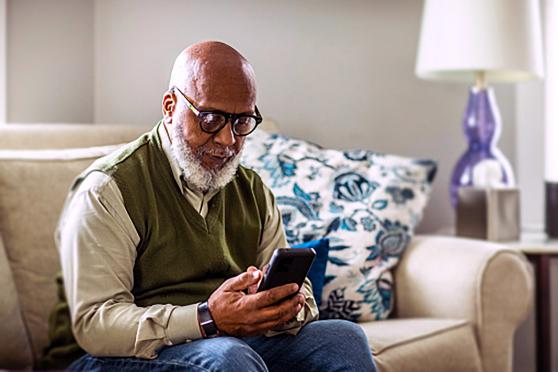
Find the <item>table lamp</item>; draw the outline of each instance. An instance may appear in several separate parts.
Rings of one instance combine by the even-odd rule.
[[[452,206],[456,206],[458,188],[462,186],[493,187],[514,186],[515,182],[512,168],[503,154],[496,146],[501,130],[501,119],[493,90],[487,86],[487,82],[512,82],[543,77],[543,67],[540,13],[538,0],[425,0],[416,66],[416,75],[423,79],[476,83],[469,91],[469,98],[463,118],[463,128],[468,141],[468,147],[455,166],[450,181],[450,195]]]

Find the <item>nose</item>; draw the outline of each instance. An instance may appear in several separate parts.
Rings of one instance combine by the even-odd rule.
[[[232,130],[232,126],[229,121],[218,133],[216,133],[214,138],[215,142],[223,146],[231,146],[236,143],[236,139],[234,134]]]

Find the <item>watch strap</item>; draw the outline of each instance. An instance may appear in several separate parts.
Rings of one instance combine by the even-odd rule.
[[[200,303],[197,308],[198,320],[202,334],[203,338],[211,338],[216,337],[220,335],[220,333],[215,323],[209,310],[209,307],[207,301],[203,301],[205,302]]]

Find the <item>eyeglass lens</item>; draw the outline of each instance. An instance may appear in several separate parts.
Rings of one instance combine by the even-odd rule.
[[[204,131],[212,133],[219,131],[223,127],[227,124],[227,118],[223,115],[216,113],[205,113],[200,116],[200,123]],[[245,135],[250,133],[256,127],[257,123],[255,118],[248,116],[241,116],[234,119],[232,125],[234,133],[238,135]]]

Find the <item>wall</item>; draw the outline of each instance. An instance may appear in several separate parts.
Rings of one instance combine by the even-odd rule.
[[[363,148],[409,156],[433,158],[439,161],[439,170],[431,199],[420,232],[449,231],[453,225],[453,211],[449,206],[447,186],[451,170],[465,147],[460,120],[467,99],[467,86],[420,81],[413,74],[421,14],[421,2],[414,0],[399,0],[395,2],[352,0],[342,2],[330,0],[301,2],[293,0],[276,2],[249,0],[228,1],[132,0],[49,0],[10,0],[8,4],[8,121],[13,122],[82,122],[146,124],[155,122],[160,117],[160,98],[166,87],[173,60],[182,48],[200,39],[221,39],[237,47],[254,64],[259,84],[259,106],[264,114],[277,120],[285,133],[334,148]],[[496,91],[504,122],[501,147],[514,166],[515,152],[514,88],[501,85]]]
[[[532,231],[544,231],[544,225],[544,116],[544,83],[540,81],[534,81],[517,85],[517,100],[516,111],[517,131],[516,144],[518,184],[521,191],[521,216],[524,229]]]
[[[7,67],[9,72],[7,82],[8,104],[7,117],[9,122],[80,122],[84,123],[93,121],[93,0],[51,0],[47,1],[25,0],[12,0],[7,2]]]
[[[465,146],[461,128],[461,119],[467,96],[467,86],[420,81],[413,75],[421,12],[421,2],[414,0],[400,0],[395,2],[351,0],[347,1],[288,1],[274,2],[238,0],[233,3],[225,0],[204,1],[184,1],[115,0],[95,1],[95,122],[154,123],[160,116],[160,96],[165,89],[173,60],[182,48],[198,40],[215,39],[227,41],[238,48],[254,64],[259,84],[259,106],[264,114],[277,119],[285,133],[334,148],[364,148],[410,156],[431,157],[440,162],[440,168],[422,231],[432,231],[453,226],[453,213],[449,206],[447,187],[450,171]],[[496,87],[505,126],[501,142],[503,151],[513,163],[515,155],[514,89],[510,86]]]

